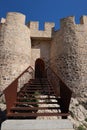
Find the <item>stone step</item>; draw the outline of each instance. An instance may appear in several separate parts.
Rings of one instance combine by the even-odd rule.
[[[73,128],[73,124],[71,123],[72,122],[66,119],[59,119],[57,120],[7,120],[2,123],[1,130],[75,130]]]
[[[31,105],[36,104],[58,104],[58,102],[52,102],[48,101],[50,102],[15,102],[16,105],[20,105],[27,104]]]
[[[36,91],[34,90],[29,89],[31,90],[21,90],[21,92],[27,92],[27,93],[31,92],[35,93],[36,92],[49,92],[48,90],[39,90],[37,89]],[[55,92],[52,90],[51,90],[49,91],[51,92]]]
[[[59,107],[13,107],[12,106],[11,111],[23,111],[36,110],[53,110],[51,109],[57,110],[61,108]]]
[[[10,119],[31,119],[35,118],[36,119],[38,117],[43,117],[41,116],[45,117],[49,116],[47,117],[51,116],[49,117],[53,117],[56,116],[54,117],[59,116],[69,116],[69,113],[62,113],[54,112],[56,113],[52,112],[40,113],[28,113],[30,112],[26,113],[21,112],[23,113],[14,113],[10,112],[10,114],[9,112],[7,116],[9,120]]]
[[[60,97],[56,98],[57,97],[28,97],[30,98],[24,97],[17,97],[17,100],[21,101],[22,100],[30,100],[34,99],[43,100],[56,100],[60,99]]]

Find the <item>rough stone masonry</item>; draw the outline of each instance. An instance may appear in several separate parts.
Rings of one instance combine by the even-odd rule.
[[[35,63],[36,59],[40,58],[45,61],[46,66],[51,66],[52,68],[64,81],[77,95],[79,90],[81,92],[86,90],[87,88],[87,16],[82,16],[80,20],[80,24],[75,24],[75,22],[74,17],[68,17],[60,20],[60,29],[56,31],[53,29],[54,25],[54,23],[45,23],[44,28],[44,30],[39,30],[39,26],[38,22],[29,22],[26,26],[25,23],[25,15],[19,13],[13,12],[9,12],[11,13],[8,13],[5,20],[1,20],[0,27],[0,90],[3,91],[14,79],[30,65],[34,68],[35,68]]]

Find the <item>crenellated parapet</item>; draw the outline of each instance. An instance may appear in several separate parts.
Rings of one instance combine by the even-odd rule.
[[[75,25],[73,26],[75,26],[79,25],[80,28],[80,25],[83,26],[81,25],[86,25],[87,23],[87,16],[83,15],[85,16],[81,16],[80,21],[79,23],[81,23],[79,24],[76,24],[75,19],[75,17],[73,16],[67,17],[60,20],[60,27],[62,28],[66,26],[69,26],[67,27]]]
[[[44,30],[39,30],[39,22],[32,22],[32,21],[28,23],[27,26],[28,26],[30,30],[30,34],[31,38],[36,38],[34,39],[38,38],[37,39],[39,38],[42,39],[51,39],[52,37],[52,30],[55,24],[53,23],[46,22],[44,25]]]
[[[39,30],[39,22],[35,21],[37,22],[35,22],[32,21],[27,24],[27,25],[30,30],[30,34],[31,38],[35,39],[39,39],[37,38],[42,39],[51,39],[52,37],[52,32],[54,31],[52,31],[55,25],[54,23],[46,22],[45,22],[44,26],[44,30]],[[63,27],[64,28],[66,29],[67,27],[70,28],[68,27],[72,28],[77,27],[75,28],[82,30],[80,29],[84,30],[83,25],[85,26],[87,23],[87,16],[82,16],[80,19],[80,24],[76,24],[75,19],[75,17],[74,16],[70,16],[65,18],[64,18],[60,20],[60,31]]]

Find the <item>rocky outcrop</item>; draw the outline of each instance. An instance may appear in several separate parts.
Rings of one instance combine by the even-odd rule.
[[[73,122],[74,126],[74,128],[77,130],[81,130],[79,129],[83,130],[87,130],[87,97],[85,98],[77,97],[79,98],[72,98],[71,101],[70,108],[70,112],[71,116],[69,116],[69,119]],[[84,129],[81,129],[82,128]]]

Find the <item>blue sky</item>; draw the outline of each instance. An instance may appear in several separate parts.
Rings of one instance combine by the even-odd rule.
[[[59,28],[60,24],[60,19],[68,16],[73,16],[77,17],[75,18],[77,23],[79,23],[79,20],[80,16],[85,15],[87,15],[87,0],[0,0],[0,18],[2,17],[6,17],[7,12],[20,12],[26,15],[26,22],[31,21],[39,21],[40,23],[40,27],[43,28],[43,24],[45,21],[48,22],[55,22],[56,26],[56,29]]]

